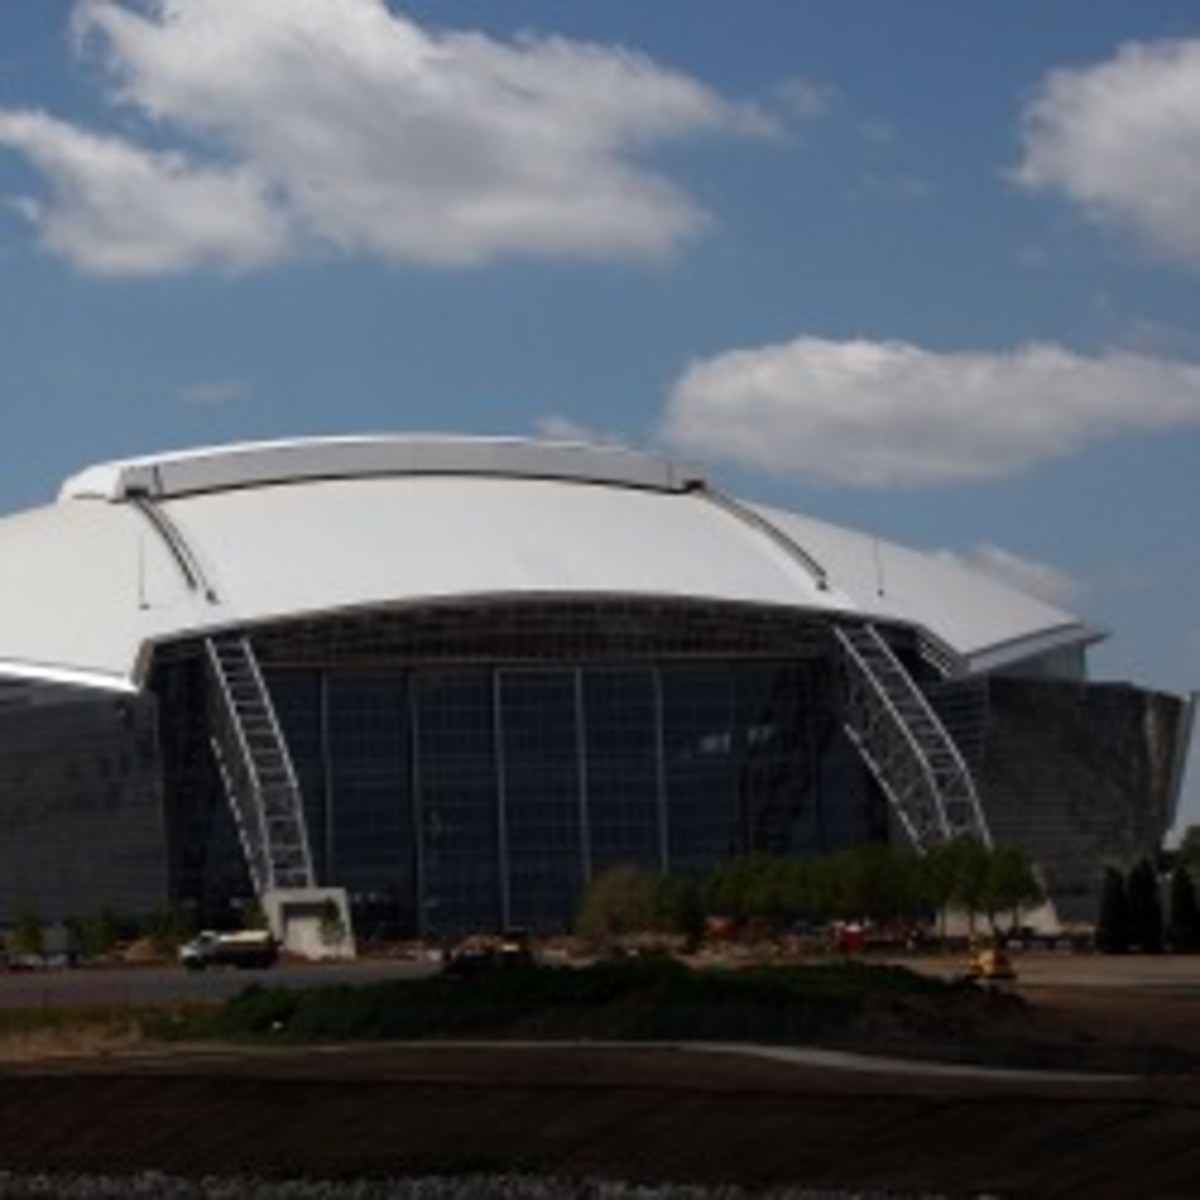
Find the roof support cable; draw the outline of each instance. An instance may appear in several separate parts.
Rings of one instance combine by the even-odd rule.
[[[828,573],[820,562],[785,532],[747,505],[706,484],[698,484],[691,492],[703,496],[738,520],[766,536],[795,561],[814,579],[818,590],[826,592],[829,588]]]
[[[217,592],[205,575],[196,556],[179,529],[161,508],[155,504],[149,493],[142,491],[131,491],[128,496],[129,501],[145,518],[165,544],[190,589],[201,592],[207,601],[214,604],[219,602]]]

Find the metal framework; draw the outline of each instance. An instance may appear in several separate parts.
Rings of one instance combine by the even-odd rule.
[[[833,630],[838,649],[835,660],[842,725],[884,792],[918,852],[959,836],[973,836],[987,846],[992,842],[971,774],[955,743],[915,682],[873,624],[835,626]]]
[[[278,889],[311,889],[316,887],[300,790],[287,745],[249,640],[240,633],[205,639],[210,679],[210,741],[221,774],[256,896],[260,899]]]
[[[408,605],[284,621],[256,630],[256,657],[268,670],[275,665],[318,667],[330,664],[398,667],[430,662],[483,664],[685,660],[718,658],[817,659],[827,654],[828,636],[825,622],[806,614],[748,604],[633,597],[546,597],[500,598]]]

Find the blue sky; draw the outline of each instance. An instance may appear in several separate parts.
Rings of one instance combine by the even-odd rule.
[[[412,430],[606,437],[701,461],[729,489],[973,562],[1062,604],[1114,635],[1094,656],[1095,673],[1181,692],[1200,686],[1200,12],[1190,0],[752,0],[436,0],[387,5],[377,0],[6,0],[0,13],[0,512],[47,500],[60,478],[90,461],[203,443],[304,434]],[[1200,822],[1200,761],[1190,773],[1184,819]]]

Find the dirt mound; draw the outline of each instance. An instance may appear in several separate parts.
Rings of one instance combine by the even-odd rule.
[[[376,1179],[428,1174],[520,1173],[559,1178],[823,1188],[895,1194],[1074,1196],[1193,1196],[1200,1173],[1200,992],[1191,987],[1119,989],[1038,985],[1013,992],[964,989],[938,997],[911,994],[875,997],[841,1038],[845,1047],[900,1058],[1129,1073],[1124,1081],[837,1071],[743,1056],[630,1046],[364,1046],[293,1050],[163,1049],[116,1038],[55,1046],[51,1035],[0,1065],[0,1171],[283,1178]]]
[[[821,1071],[734,1056],[633,1048],[425,1048],[96,1059],[9,1069],[0,1075],[0,1169],[98,1173],[156,1170],[183,1176],[214,1175],[336,1179],[497,1171],[566,1177],[766,1186],[787,1184],[910,1193],[1064,1196],[1192,1195],[1200,1163],[1200,1087],[1189,1080],[1086,1085]]]

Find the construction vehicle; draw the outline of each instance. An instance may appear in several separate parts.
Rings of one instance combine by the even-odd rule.
[[[179,948],[178,956],[180,963],[189,970],[203,970],[211,966],[230,966],[247,969],[271,967],[278,959],[278,943],[268,930],[246,930],[234,932],[218,932],[209,930],[202,932]]]
[[[1016,981],[1017,974],[1007,953],[1001,947],[984,947],[973,952],[968,960],[965,975],[967,979],[986,983]]]
[[[530,937],[525,930],[509,930],[499,935],[474,935],[465,939],[448,953],[442,972],[451,978],[471,978],[501,971],[531,968],[537,964]]]

